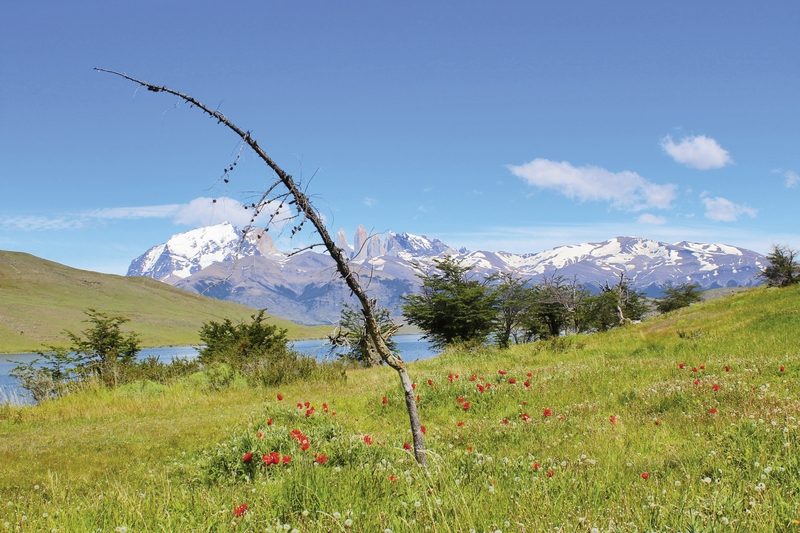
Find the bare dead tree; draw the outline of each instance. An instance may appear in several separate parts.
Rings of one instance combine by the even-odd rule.
[[[632,320],[624,316],[622,307],[624,302],[628,300],[628,285],[625,278],[625,272],[623,271],[619,273],[619,280],[615,286],[611,287],[607,280],[601,290],[604,292],[612,293],[615,295],[616,303],[616,310],[620,326],[632,323]]]
[[[192,96],[161,85],[157,85],[134,78],[124,73],[96,67],[94,70],[123,78],[155,93],[166,93],[174,96],[196,108],[226,127],[240,137],[275,174],[277,178],[265,191],[259,201],[250,205],[253,215],[250,226],[243,231],[244,238],[263,209],[274,208],[274,213],[279,213],[284,208],[294,208],[299,221],[292,229],[292,235],[299,231],[306,221],[310,221],[327,251],[335,262],[339,274],[360,303],[367,332],[371,340],[371,347],[377,352],[377,356],[398,373],[404,394],[413,440],[415,459],[421,465],[426,465],[426,450],[411,379],[402,358],[388,348],[375,318],[375,301],[370,299],[362,288],[356,276],[351,270],[343,251],[336,246],[320,216],[305,193],[290,175],[279,166],[261,147],[248,130],[242,129],[217,110],[213,110]],[[283,186],[284,192],[270,197],[279,185]]]

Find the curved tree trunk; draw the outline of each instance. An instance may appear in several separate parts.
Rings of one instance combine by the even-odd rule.
[[[123,73],[100,68],[94,70],[118,76],[144,87],[152,92],[164,92],[175,96],[196,107],[234,132],[275,172],[280,183],[288,190],[298,211],[312,223],[328,252],[335,262],[339,273],[361,305],[367,331],[381,359],[398,373],[403,388],[413,439],[415,458],[420,465],[426,465],[425,446],[411,380],[406,370],[404,361],[389,349],[382,336],[374,315],[374,307],[351,270],[342,250],[336,246],[321,218],[307,197],[298,187],[292,176],[285,172],[259,145],[249,132],[240,128],[218,111],[214,111],[193,97],[164,86],[159,86],[133,78]]]

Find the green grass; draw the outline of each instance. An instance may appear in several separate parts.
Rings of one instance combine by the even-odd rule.
[[[140,333],[144,346],[177,345],[193,344],[199,341],[198,332],[203,322],[228,318],[235,321],[248,319],[255,310],[238,304],[216,300],[185,292],[148,278],[133,278],[78,270],[23,253],[0,251],[0,353],[35,351],[45,345],[65,343],[64,330],[79,332],[85,328],[83,311],[91,307],[110,314],[119,314],[131,319],[126,328]],[[313,338],[326,336],[330,328],[302,326],[286,320],[272,317],[269,322],[287,329],[291,338]]]
[[[70,531],[127,529],[131,531],[270,531],[288,525],[301,531],[543,531],[795,531],[800,517],[800,342],[800,286],[787,289],[756,289],[698,305],[619,330],[499,350],[488,349],[472,353],[453,352],[409,367],[417,386],[430,452],[430,468],[421,470],[401,446],[410,436],[395,374],[387,368],[349,371],[346,382],[300,383],[280,388],[285,400],[276,400],[277,391],[240,386],[218,393],[205,393],[189,380],[168,387],[135,383],[117,391],[90,390],[33,408],[5,408],[0,415],[0,527]],[[293,457],[289,466],[251,467],[240,462],[243,452],[265,453],[274,450]],[[310,437],[311,449],[303,453],[288,432],[296,427]],[[294,404],[307,401],[317,408],[308,419]],[[492,389],[481,395],[469,377],[474,374]],[[247,502],[249,511],[236,519],[233,508]],[[329,456],[325,466],[312,463],[318,452]],[[461,395],[472,404],[467,412],[456,400]],[[361,440],[366,433],[375,439],[370,447]]]

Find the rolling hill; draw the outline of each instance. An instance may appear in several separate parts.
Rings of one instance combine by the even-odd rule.
[[[63,330],[80,331],[83,327],[84,311],[89,308],[128,317],[131,321],[127,326],[141,335],[143,345],[148,346],[197,343],[199,327],[206,321],[228,318],[235,320],[247,319],[255,309],[231,302],[226,302],[188,293],[148,278],[135,278],[98,273],[76,269],[24,253],[0,251],[0,353],[22,352],[40,349],[42,345],[64,343]],[[301,326],[284,319],[272,318],[270,322],[287,329],[291,338],[311,338],[327,334],[327,329]]]

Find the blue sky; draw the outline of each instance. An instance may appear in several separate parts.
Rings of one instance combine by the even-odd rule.
[[[242,214],[233,201],[249,201],[272,177],[245,151],[227,185],[219,178],[241,149],[236,138],[210,120],[165,95],[138,91],[128,82],[91,71],[96,66],[111,68],[191,93],[249,130],[276,160],[305,184],[334,232],[342,226],[351,236],[358,223],[373,231],[408,231],[438,237],[455,246],[524,252],[621,235],[638,235],[672,242],[682,240],[725,242],[766,252],[774,242],[800,247],[797,206],[800,195],[800,3],[794,2],[372,2],[14,2],[4,7],[0,28],[0,249],[25,251],[74,266],[123,274],[132,258],[175,233]]]

